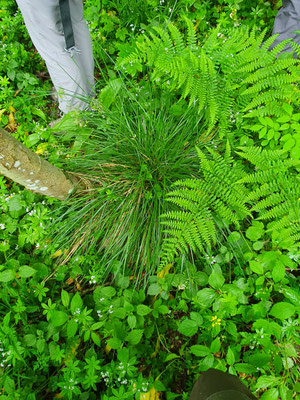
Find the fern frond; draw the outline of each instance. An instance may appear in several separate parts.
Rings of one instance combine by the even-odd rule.
[[[192,22],[185,16],[184,17],[184,21],[186,22],[187,28],[187,45],[191,50],[195,50],[197,41],[195,30],[195,29]]]
[[[263,150],[257,147],[249,147],[247,148],[241,148],[242,152],[237,153],[255,165],[257,171],[243,178],[238,182],[243,184],[247,183],[254,186],[247,197],[247,202],[252,205],[252,210],[258,212],[257,220],[266,220],[273,221],[271,225],[270,231],[280,231],[282,240],[287,240],[291,243],[299,243],[300,225],[300,182],[295,168],[300,166],[300,160],[285,159],[285,150]]]
[[[283,59],[277,59],[278,55],[288,43],[298,49],[290,40],[284,41],[270,51],[267,51],[276,37],[269,38],[263,43],[266,32],[258,34],[243,28],[236,30],[227,30],[223,38],[217,27],[201,46],[198,42],[192,22],[185,17],[187,28],[186,37],[172,22],[166,26],[155,26],[151,32],[140,36],[133,54],[125,56],[123,60],[118,60],[118,65],[124,65],[135,62],[147,65],[150,69],[151,78],[159,85],[169,80],[169,90],[180,90],[182,98],[189,99],[189,106],[197,105],[199,113],[204,113],[204,121],[208,133],[216,126],[222,138],[230,129],[229,115],[232,108],[241,111],[250,111],[246,117],[270,115],[280,116],[285,113],[281,106],[281,101],[299,101],[299,92],[296,87],[299,81],[299,61],[291,57]]]
[[[181,209],[181,211],[175,211],[162,215],[162,224],[169,228],[165,231],[167,236],[163,244],[161,260],[163,266],[173,258],[175,253],[185,251],[189,248],[194,251],[198,250],[203,251],[204,246],[209,247],[216,242],[217,230],[214,220],[214,215],[217,215],[230,222],[238,225],[242,214],[244,216],[250,214],[246,205],[247,190],[243,184],[237,184],[238,180],[244,175],[243,171],[234,163],[232,158],[229,144],[227,144],[224,157],[213,150],[208,148],[207,153],[197,148],[197,152],[199,157],[201,177],[198,179],[189,179],[177,181],[173,186],[177,188],[167,195],[167,200]]]

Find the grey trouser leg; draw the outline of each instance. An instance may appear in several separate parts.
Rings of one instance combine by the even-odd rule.
[[[65,51],[65,43],[58,0],[16,0],[21,11],[28,31],[32,41],[37,50],[46,63],[50,76],[59,96],[59,108],[64,113],[77,109],[87,109],[89,98],[93,97],[94,79],[94,64],[91,37],[87,26],[83,16],[83,5],[82,0],[70,0],[70,8],[76,48],[80,50],[80,52],[73,51],[71,55]]]
[[[277,45],[283,40],[292,38],[296,42],[300,45],[300,35],[292,32],[300,30],[300,0],[282,0],[283,6],[279,10],[274,22],[274,25],[272,34],[280,34],[276,39],[274,43],[271,45],[270,49],[274,48]],[[291,51],[291,47],[287,46],[284,51]]]

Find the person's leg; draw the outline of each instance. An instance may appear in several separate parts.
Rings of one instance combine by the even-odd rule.
[[[277,45],[284,40],[292,38],[296,42],[300,45],[300,35],[292,32],[300,30],[300,0],[283,0],[283,4],[278,13],[275,19],[274,24],[273,30],[272,34],[279,34],[279,36],[275,39],[274,43],[270,47],[270,49],[274,48]],[[292,47],[288,46],[284,50],[285,53],[287,51],[290,52]]]
[[[76,47],[80,50],[79,56],[81,65],[85,74],[85,76],[89,84],[89,88],[91,95],[94,90],[94,63],[92,42],[89,30],[87,25],[84,19],[83,12],[83,5],[82,0],[70,0],[70,9],[72,21],[74,35]]]
[[[20,9],[30,36],[36,48],[46,63],[52,81],[59,95],[59,107],[64,114],[75,109],[86,109],[88,105],[84,98],[90,94],[93,85],[93,60],[91,50],[87,53],[91,59],[82,66],[80,53],[74,52],[72,56],[65,51],[65,43],[58,0],[17,0]],[[76,37],[80,36],[80,30],[76,28],[77,23],[83,24],[83,9],[81,0],[71,0],[70,8],[72,15],[75,15],[74,22]],[[83,49],[83,54],[87,54],[86,47],[91,49],[91,43],[84,44],[84,40],[80,42]],[[84,37],[86,38],[88,33],[85,29]],[[89,66],[88,71],[85,70],[88,62]],[[88,82],[89,77],[92,82]]]

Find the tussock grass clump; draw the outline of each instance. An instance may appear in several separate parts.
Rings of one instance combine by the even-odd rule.
[[[195,145],[201,135],[201,118],[194,109],[188,109],[178,116],[171,112],[168,104],[153,98],[140,102],[135,98],[125,96],[112,110],[101,113],[96,112],[89,114],[86,120],[86,126],[92,132],[87,139],[81,155],[66,160],[65,170],[80,174],[81,178],[89,183],[89,188],[80,190],[56,210],[55,225],[52,233],[54,244],[60,248],[68,249],[67,259],[76,254],[84,254],[91,251],[99,252],[99,264],[108,273],[115,260],[121,261],[122,267],[135,273],[138,279],[143,272],[150,273],[159,263],[162,238],[162,230],[159,217],[173,206],[165,201],[165,195],[172,183],[178,180],[197,176],[199,165]]]

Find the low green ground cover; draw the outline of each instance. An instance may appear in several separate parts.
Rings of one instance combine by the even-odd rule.
[[[299,114],[297,110],[296,61],[284,56],[275,64],[256,64],[251,71],[241,64],[245,53],[235,47],[231,50],[228,29],[254,28],[258,36],[264,28],[270,34],[280,2],[160,0],[134,1],[103,1],[104,11],[99,13],[100,4],[87,0],[84,8],[94,43],[98,96],[93,105],[95,113],[69,113],[58,128],[68,132],[62,136],[50,130],[47,123],[59,115],[50,95],[51,85],[45,66],[33,47],[14,3],[4,1],[1,13],[0,124],[18,139],[59,167],[83,173],[94,188],[63,203],[32,193],[4,178],[0,178],[0,399],[142,399],[187,399],[195,381],[201,372],[213,367],[238,375],[259,399],[266,400],[293,400],[300,390],[297,382],[299,354],[299,230]],[[143,53],[150,38],[170,20],[182,34],[163,45],[182,60],[192,59],[199,49],[187,50],[188,18],[209,59],[199,72],[205,71],[216,86],[206,86],[205,105],[201,107],[201,90],[193,91],[194,84],[182,86],[173,70],[163,70]],[[204,187],[211,196],[199,198],[190,191]],[[219,26],[216,39],[209,39],[210,29]],[[248,83],[233,83],[232,68],[236,68],[236,77]],[[263,92],[259,86],[266,75],[269,80]],[[236,66],[227,63],[229,49]],[[222,96],[209,94],[222,86]],[[286,85],[276,90],[280,78]],[[261,153],[263,149],[277,153]]]

